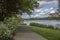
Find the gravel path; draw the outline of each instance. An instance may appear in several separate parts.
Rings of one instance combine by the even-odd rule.
[[[34,32],[33,32],[27,28],[25,27],[19,27],[17,32],[14,38],[16,40],[46,40],[46,39]]]

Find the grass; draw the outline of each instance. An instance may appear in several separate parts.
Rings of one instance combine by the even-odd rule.
[[[34,27],[30,27],[31,30],[35,32],[48,39],[49,40],[60,40],[60,30],[58,30],[46,28]]]

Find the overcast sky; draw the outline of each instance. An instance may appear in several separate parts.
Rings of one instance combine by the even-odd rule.
[[[58,2],[57,0],[40,0],[38,1],[39,5],[38,9],[34,9],[36,10],[33,12],[31,16],[32,18],[35,17],[45,17],[49,16],[49,14],[47,15],[44,14],[50,13],[54,13],[55,12],[57,8]],[[25,14],[23,14],[22,17],[25,18],[29,18],[29,16]]]
[[[41,5],[40,6],[42,5],[51,4],[57,4],[59,2],[56,0],[41,0],[37,2]]]

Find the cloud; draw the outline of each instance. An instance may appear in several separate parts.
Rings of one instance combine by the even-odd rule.
[[[24,14],[20,17],[24,18],[28,18],[26,19],[30,18],[29,14],[28,16],[27,13],[22,13]]]
[[[37,14],[30,16],[33,18],[39,18],[40,16],[40,18],[44,17],[48,17],[50,15],[48,14],[55,13],[56,12],[56,8],[55,10],[52,6],[51,8],[47,9],[49,8],[44,9],[40,8],[42,9],[36,9],[35,12]]]
[[[50,13],[55,13],[55,10],[51,10],[53,11],[50,11]]]
[[[51,11],[53,8],[50,8]]]
[[[37,2],[41,5],[38,6],[41,6],[49,4],[58,4],[58,1],[57,0],[49,1],[45,1],[47,0],[43,1],[39,1]]]
[[[31,18],[36,18],[48,17],[50,13],[55,13],[57,8],[56,5],[57,7],[57,0],[40,0],[39,2],[38,0],[39,6],[37,9],[35,9],[31,16]],[[27,14],[25,14],[21,17],[26,18],[30,18]]]
[[[40,1],[57,1],[55,0],[37,0]]]
[[[39,12],[43,10],[41,9],[35,9],[35,12]]]

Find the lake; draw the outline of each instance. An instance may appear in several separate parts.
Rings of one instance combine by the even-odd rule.
[[[59,27],[60,29],[60,20],[24,20],[24,24],[25,23],[28,25],[33,22],[34,23],[36,23],[48,25],[52,25],[56,27]]]

